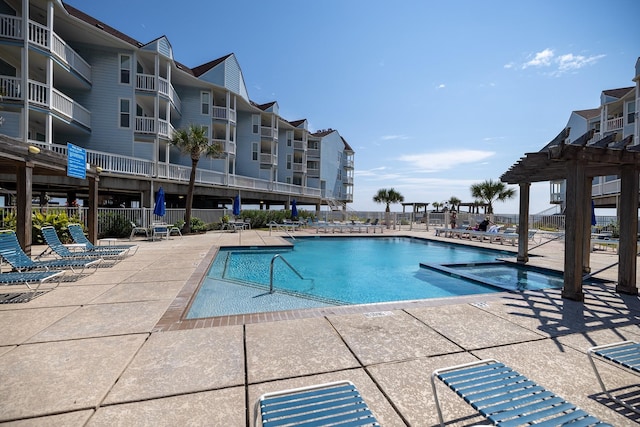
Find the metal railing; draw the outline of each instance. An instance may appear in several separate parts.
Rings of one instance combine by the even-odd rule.
[[[277,255],[274,255],[270,262],[270,285],[269,292],[270,294],[274,293],[273,283],[274,269],[274,263],[276,259],[280,259],[297,275],[300,279],[305,280],[303,276],[283,257],[279,254],[275,254]]]

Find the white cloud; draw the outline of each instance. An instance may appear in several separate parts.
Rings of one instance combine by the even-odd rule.
[[[442,89],[446,87],[444,83],[442,83],[438,85],[437,84],[436,89]]]
[[[385,135],[381,137],[381,139],[386,141],[391,140],[405,140],[409,139],[409,137],[405,135]]]
[[[476,163],[488,159],[496,154],[491,151],[469,150],[458,150],[456,151],[450,151],[435,153],[424,153],[403,155],[397,159],[406,162],[421,170],[423,172],[434,172],[446,170],[468,163]]]
[[[606,56],[602,54],[598,55],[587,56],[570,53],[556,55],[553,49],[547,48],[529,56],[531,59],[521,65],[520,69],[526,69],[531,67],[549,69],[545,74],[556,77],[568,72],[574,71],[595,63]],[[513,63],[505,65],[505,68],[514,68]]]
[[[597,55],[589,57],[586,57],[582,55],[574,55],[570,53],[563,55],[559,56],[557,60],[559,72],[564,72],[572,70],[579,69],[591,64],[604,57],[606,55]]]
[[[527,68],[532,66],[536,67],[547,66],[551,65],[552,60],[554,56],[554,51],[548,48],[540,52],[535,53],[534,58],[523,64],[522,69]]]

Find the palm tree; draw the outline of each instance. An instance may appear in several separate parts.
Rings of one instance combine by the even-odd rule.
[[[210,157],[219,157],[222,151],[222,147],[218,144],[210,144],[206,129],[203,126],[191,124],[187,128],[177,129],[172,137],[171,144],[177,147],[185,154],[190,155],[192,164],[191,169],[186,199],[185,222],[182,233],[190,233],[190,225],[197,165],[202,155]]]
[[[443,207],[443,204],[439,202],[433,202],[432,205],[435,209],[435,212],[439,212],[439,209],[442,205]]]
[[[507,188],[505,184],[499,181],[494,181],[490,179],[481,183],[473,184],[470,189],[473,197],[487,203],[488,208],[487,211],[488,214],[493,214],[493,207],[492,202],[496,199],[503,202],[507,200],[515,197],[516,193],[515,189]]]
[[[390,189],[380,189],[377,194],[373,197],[373,201],[377,203],[386,203],[385,216],[385,222],[388,229],[390,225],[390,204],[394,203],[403,202],[405,198],[401,194],[392,188]]]
[[[452,210],[455,210],[459,212],[459,206],[462,202],[461,200],[454,196],[452,196],[448,201],[449,205],[450,205]]]

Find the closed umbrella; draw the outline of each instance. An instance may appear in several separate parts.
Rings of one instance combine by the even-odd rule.
[[[298,216],[298,212],[296,199],[293,199],[291,203],[291,214],[292,218],[297,218]]]
[[[157,216],[162,217],[164,216],[166,212],[165,203],[165,195],[164,191],[162,187],[160,187],[157,192],[156,195],[155,204],[153,213]]]
[[[596,227],[597,221],[595,213],[595,205],[593,199],[591,202],[591,225]]]
[[[238,194],[234,199],[233,204],[233,208],[232,212],[235,217],[236,215],[236,217],[240,215],[241,206],[240,195]]]

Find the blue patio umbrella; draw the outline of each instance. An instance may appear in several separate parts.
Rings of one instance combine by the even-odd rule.
[[[165,215],[166,211],[165,204],[165,195],[164,191],[162,187],[159,187],[159,188],[156,194],[155,202],[154,211],[153,210],[154,215],[161,217]]]
[[[591,202],[591,225],[594,226],[598,223],[597,222],[595,212],[595,205],[593,199]]]
[[[241,206],[240,195],[238,194],[234,199],[233,203],[233,207],[232,212],[234,216],[239,216],[240,214]]]
[[[292,218],[297,218],[298,216],[298,212],[296,199],[293,199],[291,203],[291,214]]]

